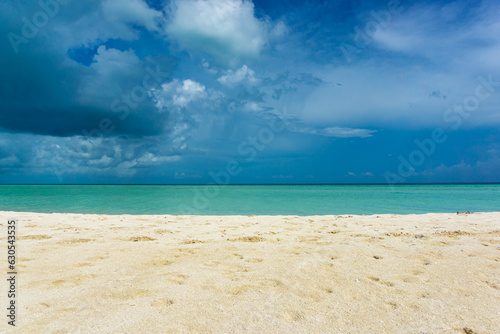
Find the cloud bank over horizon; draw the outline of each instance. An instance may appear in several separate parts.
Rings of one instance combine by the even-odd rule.
[[[105,0],[88,2],[47,0],[0,3],[2,44],[0,56],[0,183],[210,183],[210,172],[223,171],[228,161],[237,160],[244,170],[231,181],[237,183],[370,183],[401,182],[499,182],[500,98],[500,4],[494,1],[461,2],[457,1],[383,1],[356,3],[349,1],[314,2],[239,0]],[[402,173],[407,163],[412,171]]]

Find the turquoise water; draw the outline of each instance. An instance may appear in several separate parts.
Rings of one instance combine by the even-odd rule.
[[[0,185],[0,211],[9,211],[53,213],[138,214],[191,214],[214,215],[314,215],[337,214],[382,214],[387,213],[400,214],[467,211],[473,212],[490,211],[500,211],[500,184],[486,185],[400,185],[392,187],[385,185],[239,185],[227,186],[153,185]]]

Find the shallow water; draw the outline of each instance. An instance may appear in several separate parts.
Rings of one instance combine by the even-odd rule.
[[[0,185],[0,211],[10,211],[111,214],[192,214],[215,215],[315,215],[338,214],[416,214],[420,213],[468,211],[472,212],[491,211],[500,211],[500,184],[469,184],[465,185],[400,185],[392,187],[385,185],[241,185],[219,186],[180,185]]]

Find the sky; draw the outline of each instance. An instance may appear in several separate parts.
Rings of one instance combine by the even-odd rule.
[[[0,183],[65,183],[156,184],[351,183],[500,182],[500,3],[496,1],[402,1],[188,0],[86,0],[1,1],[0,7]]]

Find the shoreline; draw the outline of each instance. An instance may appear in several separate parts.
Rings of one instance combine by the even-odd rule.
[[[144,217],[216,217],[297,217],[301,218],[316,217],[341,217],[339,216],[360,217],[387,216],[420,216],[433,214],[440,215],[462,215],[485,214],[491,214],[500,213],[500,211],[457,212],[437,212],[415,213],[402,214],[392,213],[357,214],[351,214],[347,213],[343,214],[329,214],[307,215],[297,215],[275,214],[277,215],[269,214],[265,215],[257,214],[248,215],[238,214],[230,214],[226,215],[222,214],[214,215],[216,214],[191,214],[187,215],[165,214],[112,214],[90,213],[59,212],[52,212],[48,213],[31,211],[4,211],[0,210],[0,216],[6,214],[18,214],[22,215],[26,214],[29,215],[33,214],[38,215],[64,215],[105,216],[115,217],[120,216],[128,216],[135,217],[139,216]]]
[[[461,214],[452,213],[306,216],[190,216],[154,215],[44,214],[0,211],[1,243],[7,244],[7,219],[17,219],[18,274],[17,329],[25,333],[85,332],[89,333],[134,332],[207,333],[365,333],[369,332],[406,333],[438,332],[455,333],[494,333],[500,311],[500,212]],[[7,267],[5,255],[0,265]],[[3,291],[2,304],[8,305]]]

